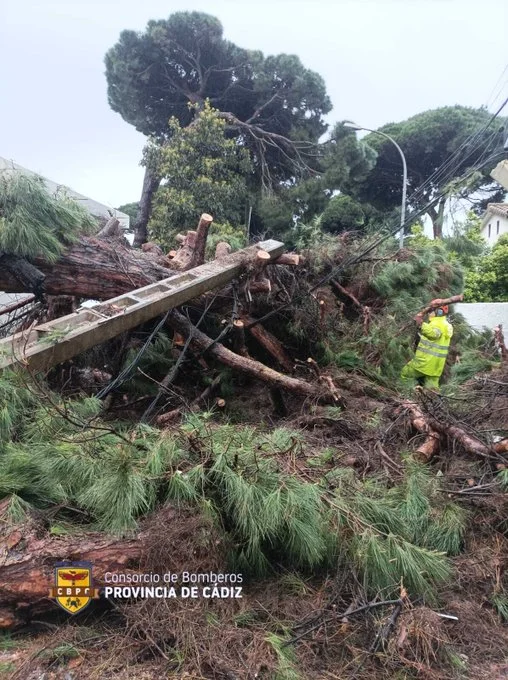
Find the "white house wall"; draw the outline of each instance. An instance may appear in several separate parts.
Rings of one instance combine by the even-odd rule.
[[[491,214],[481,229],[481,234],[491,248],[497,241],[501,235],[508,233],[508,218],[499,215]]]

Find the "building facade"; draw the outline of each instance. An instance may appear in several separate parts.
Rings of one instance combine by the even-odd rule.
[[[127,231],[130,226],[130,220],[129,216],[122,212],[93,200],[62,184],[58,184],[52,180],[42,177],[49,193],[54,194],[64,191],[66,195],[75,200],[80,204],[87,209],[90,214],[100,219],[106,220],[113,216],[118,219],[122,228]],[[11,160],[0,157],[0,172],[20,172],[26,175],[33,176],[41,176],[36,173],[19,165]]]
[[[481,231],[481,235],[486,241],[489,247],[492,247],[498,240],[501,235],[508,233],[508,203],[489,203],[482,220]]]

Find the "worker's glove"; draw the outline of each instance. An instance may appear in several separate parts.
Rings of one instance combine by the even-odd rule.
[[[423,320],[423,315],[419,313],[413,317],[413,318],[416,324],[419,326],[422,324]]]

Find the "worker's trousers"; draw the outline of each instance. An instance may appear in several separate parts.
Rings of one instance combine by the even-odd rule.
[[[423,382],[423,385],[427,388],[431,388],[439,391],[439,380],[440,376],[431,376],[423,374],[422,372],[415,368],[412,361],[409,361],[404,367],[401,373],[401,377],[403,380],[408,382],[414,380],[420,383]]]

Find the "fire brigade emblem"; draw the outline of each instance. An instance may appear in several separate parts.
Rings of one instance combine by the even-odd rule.
[[[75,614],[87,607],[91,600],[99,598],[99,589],[93,588],[92,573],[92,566],[88,563],[77,563],[69,562],[56,565],[55,570],[55,587],[50,589],[49,596],[55,599],[58,604],[68,613]]]

